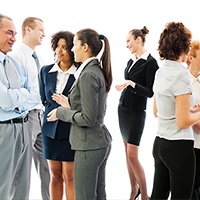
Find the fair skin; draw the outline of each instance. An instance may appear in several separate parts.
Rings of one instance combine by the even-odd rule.
[[[15,43],[16,39],[15,37],[17,33],[16,34],[16,30],[15,27],[12,21],[8,19],[4,18],[3,17],[0,27],[1,27],[0,30],[0,51],[5,54],[10,51],[12,51],[13,44]]]
[[[135,53],[137,58],[138,58],[146,51],[143,44],[141,37],[139,37],[135,39],[134,34],[133,36],[130,32],[127,37],[127,46],[126,46],[129,50],[132,53],[130,54],[134,54]],[[121,91],[125,88],[130,85],[131,87],[135,88],[136,83],[130,80],[126,80],[125,82],[119,85],[117,85],[115,86],[117,90],[117,91]]]
[[[30,28],[32,27],[27,26],[25,27],[25,31],[26,33],[24,37],[23,38],[23,42],[28,46],[29,46],[34,52],[36,47],[42,44],[42,41],[45,36],[44,30],[44,26],[43,22],[42,22],[39,20],[35,20],[36,25],[34,29]]]
[[[200,46],[198,50],[197,49],[195,53],[196,53],[195,57],[191,55],[187,57],[189,58],[188,59],[190,62],[189,67],[188,65],[191,74],[196,78],[199,76],[200,72]],[[193,125],[198,131],[199,133],[200,131],[200,122],[196,123],[195,125]],[[196,105],[194,105],[193,109],[195,109],[195,108],[200,106],[200,104]]]
[[[66,199],[73,200],[75,200],[74,178],[74,162],[65,162],[50,160],[48,160],[50,171],[51,178],[50,183],[50,190],[51,200],[62,200],[64,191],[63,184],[64,182],[65,189]],[[58,45],[55,51],[58,63],[59,66],[62,71],[66,71],[70,68],[72,64],[71,61],[70,56],[67,50],[67,45],[65,40],[61,38],[58,42]],[[68,98],[66,96],[58,94],[53,94],[52,99],[61,105],[69,108]]]
[[[78,62],[83,62],[89,58],[93,56],[89,47],[88,44],[85,44],[81,45],[81,41],[79,40],[78,39],[77,35],[75,35],[74,40],[74,45],[72,49],[73,53],[74,51],[75,57],[75,61]],[[54,121],[58,119],[56,116],[56,113],[57,109],[53,109],[48,115],[48,117],[47,121]]]
[[[182,95],[176,96],[176,108],[175,106],[176,112],[176,122],[179,129],[184,129],[196,123],[200,120],[200,105],[194,106],[191,110],[190,103],[191,94],[184,94]],[[157,117],[157,108],[156,99],[154,96],[153,112],[156,117]],[[186,60],[186,55],[184,54],[182,54],[177,62],[185,62]]]
[[[188,58],[190,62],[189,69],[191,74],[196,78],[199,76],[200,70],[200,50],[199,48],[196,52],[196,56],[195,57],[193,56],[188,56]]]
[[[140,163],[138,156],[139,147],[135,145],[131,144],[128,143],[124,141],[125,150],[126,154],[127,165],[131,186],[131,193],[130,200],[133,200],[137,194],[139,189],[140,189],[141,195],[141,199],[143,200],[147,200],[148,198],[147,192],[146,181],[144,170],[141,164]],[[132,54],[136,53],[136,57],[139,58],[145,51],[144,45],[142,41],[141,37],[136,38],[131,34],[129,33],[127,37],[127,48],[130,50],[131,54]],[[117,85],[115,86],[117,90],[117,91],[121,91],[127,87],[128,86],[135,88],[136,83],[130,80],[126,80],[123,84]]]

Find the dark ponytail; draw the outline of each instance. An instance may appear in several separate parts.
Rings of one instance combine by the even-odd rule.
[[[103,46],[103,41],[104,43],[104,49],[102,55],[100,59],[100,62],[102,66],[103,76],[104,74],[106,85],[106,90],[108,93],[111,87],[112,81],[111,58],[110,57],[110,47],[108,39],[103,35],[99,35],[95,30],[91,29],[87,28],[89,29],[83,29],[77,32],[77,35],[82,44],[82,45],[86,43],[90,47],[92,55],[96,57],[101,50]]]

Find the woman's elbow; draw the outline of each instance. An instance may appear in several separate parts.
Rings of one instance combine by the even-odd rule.
[[[89,127],[93,127],[95,125],[96,121],[94,118],[90,118],[85,116],[82,118],[82,122],[81,126]]]
[[[156,117],[157,118],[158,117],[157,112],[153,112],[155,118]]]
[[[186,123],[183,121],[178,121],[177,119],[176,123],[179,129],[184,129],[188,127],[189,127],[188,123]]]

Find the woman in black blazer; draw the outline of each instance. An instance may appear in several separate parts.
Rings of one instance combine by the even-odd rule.
[[[73,180],[74,172],[74,155],[75,151],[71,149],[71,146],[69,142],[69,136],[71,124],[60,120],[53,122],[47,122],[47,114],[52,110],[60,105],[65,106],[64,103],[67,96],[74,81],[75,81],[74,74],[76,70],[76,64],[74,61],[74,55],[71,49],[73,45],[73,39],[74,35],[70,32],[66,31],[61,31],[56,33],[52,36],[51,43],[52,48],[55,53],[56,59],[56,63],[46,66],[41,69],[40,78],[40,93],[43,105],[45,106],[44,120],[42,128],[43,155],[48,161],[48,166],[49,164],[51,178],[50,183],[50,192],[51,200],[63,200],[63,194],[65,189],[66,193],[66,199],[75,200],[74,179]],[[65,185],[65,188],[62,186]]]
[[[118,109],[119,125],[123,140],[125,148],[127,162],[127,166],[129,174],[131,184],[132,192],[131,190],[130,200],[136,199],[139,195],[141,191],[142,200],[146,200],[148,199],[146,183],[144,170],[140,163],[138,158],[138,154],[139,146],[143,131],[145,123],[146,115],[146,111],[147,97],[153,97],[153,92],[152,88],[153,86],[155,73],[158,68],[157,62],[151,54],[146,51],[144,46],[146,35],[150,31],[145,27],[142,29],[134,29],[130,31],[127,37],[127,47],[133,55],[133,59],[129,60],[125,69],[125,77],[126,81],[121,85],[117,85],[116,88],[118,91],[122,91],[119,103]]]

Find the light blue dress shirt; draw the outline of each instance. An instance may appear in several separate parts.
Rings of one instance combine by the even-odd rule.
[[[15,86],[11,85],[9,88],[8,80],[5,72],[5,68],[3,64],[6,55],[1,52],[0,53],[0,121],[4,121],[15,118],[21,117],[27,114],[29,109],[31,108],[40,102],[33,102],[32,99],[37,95],[39,95],[37,89],[31,85],[31,83],[29,80],[27,71],[25,67],[19,62],[13,59],[12,57],[8,56],[9,60],[13,67],[13,70],[17,84]]]

